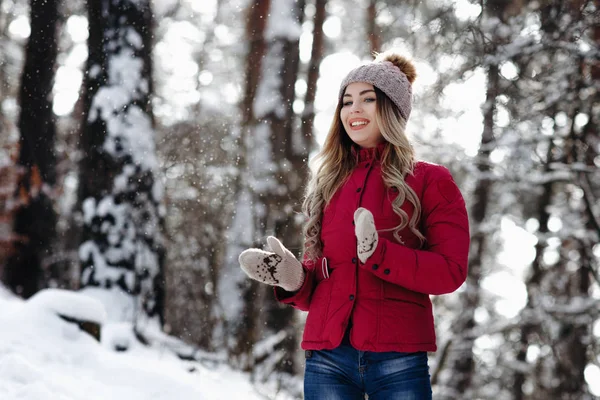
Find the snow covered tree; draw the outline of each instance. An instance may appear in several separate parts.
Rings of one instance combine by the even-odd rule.
[[[153,88],[151,55],[152,43],[152,13],[149,0],[97,0],[87,2],[89,17],[89,54],[85,74],[84,118],[80,145],[84,155],[80,163],[79,198],[84,226],[79,254],[82,265],[81,286],[101,288],[112,292],[112,296],[125,298],[122,310],[109,310],[115,318],[131,322],[151,319],[156,323],[162,323],[164,301],[163,262],[165,254],[163,239],[163,187],[158,175],[155,148],[153,115],[150,102]]]
[[[457,62],[457,71],[464,74],[485,65],[489,66],[487,72],[488,96],[492,83],[495,101],[487,98],[483,110],[484,133],[478,161],[482,160],[481,153],[487,151],[487,170],[473,171],[479,182],[489,180],[486,213],[478,211],[482,184],[477,184],[467,202],[473,204],[471,212],[473,231],[469,278],[464,292],[460,292],[460,314],[452,323],[447,347],[441,348],[440,357],[445,363],[439,375],[439,394],[451,398],[458,396],[473,398],[492,392],[500,397],[526,399],[559,398],[588,398],[583,372],[590,359],[597,351],[592,344],[590,328],[598,317],[594,300],[585,301],[593,292],[596,260],[589,253],[583,258],[579,249],[591,249],[598,236],[592,227],[596,208],[584,206],[594,202],[582,196],[587,191],[589,199],[596,198],[594,183],[585,192],[582,188],[597,171],[589,161],[596,135],[586,135],[587,123],[594,120],[595,93],[587,71],[592,69],[588,49],[594,47],[588,35],[595,9],[592,3],[553,2],[548,3],[486,2],[481,24],[466,29],[473,38],[466,37],[460,52],[463,63]],[[502,247],[498,242],[499,220],[507,217],[536,235],[535,257],[526,280],[527,305],[517,317],[509,320],[495,310],[497,299],[477,284],[503,267],[497,260]],[[485,143],[485,128],[493,127],[494,141]],[[558,220],[563,227],[556,232]],[[495,114],[488,113],[491,107],[495,108]],[[491,65],[497,70],[491,76]],[[577,40],[582,46],[572,46]]]
[[[527,279],[528,302],[522,313],[516,359],[523,367],[516,369],[514,376],[514,399],[581,399],[592,398],[583,375],[588,363],[593,363],[598,354],[598,348],[594,344],[592,327],[600,316],[597,300],[592,295],[600,283],[598,276],[598,258],[590,251],[600,239],[599,209],[598,204],[600,174],[594,160],[598,154],[598,112],[594,111],[599,105],[598,81],[592,72],[597,63],[587,49],[597,48],[598,38],[593,36],[594,30],[590,28],[598,14],[597,3],[590,1],[577,2],[557,1],[541,5],[538,10],[542,48],[525,62],[519,63],[523,75],[528,76],[528,88],[532,88],[529,109],[538,110],[537,136],[529,139],[535,144],[539,161],[537,170],[529,184],[536,188],[536,207],[525,210],[525,216],[537,222],[535,255]]]
[[[5,266],[4,281],[15,292],[27,298],[33,295],[45,284],[41,283],[44,260],[51,254],[51,243],[56,233],[56,214],[53,207],[53,189],[56,182],[54,144],[56,132],[51,96],[57,51],[56,36],[56,25],[58,17],[57,0],[32,0],[30,6],[30,19],[31,31],[27,46],[19,96],[20,113],[18,126],[20,133],[18,165],[22,170],[18,179],[14,200],[17,206],[14,217],[13,230],[16,239],[13,244],[13,250]]]

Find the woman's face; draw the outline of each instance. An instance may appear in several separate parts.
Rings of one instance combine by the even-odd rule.
[[[340,118],[347,134],[353,142],[363,148],[370,148],[375,147],[384,140],[376,120],[376,94],[373,85],[362,82],[356,82],[348,85],[344,93],[342,100],[342,107],[340,113]]]

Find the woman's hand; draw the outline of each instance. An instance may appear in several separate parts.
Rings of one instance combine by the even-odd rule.
[[[242,270],[251,278],[260,282],[281,287],[287,291],[294,292],[301,288],[305,278],[305,274],[302,265],[288,249],[284,247],[278,239],[272,236],[268,236],[267,241],[274,253],[253,248],[245,250],[239,255],[239,262]]]
[[[354,214],[355,230],[355,234],[357,238],[357,254],[362,263],[365,263],[370,256],[375,252],[378,242],[378,233],[377,233],[372,213],[366,209],[361,207],[356,210]]]

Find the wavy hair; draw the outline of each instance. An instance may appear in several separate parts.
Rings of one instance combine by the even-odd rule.
[[[336,192],[348,179],[357,163],[357,158],[352,152],[353,147],[358,151],[358,146],[352,142],[341,123],[340,112],[344,101],[340,99],[336,108],[335,114],[323,147],[315,158],[316,172],[311,174],[303,204],[303,211],[308,218],[304,228],[304,255],[305,259],[314,261],[322,255],[322,243],[320,237],[323,211]],[[412,174],[415,162],[415,152],[405,132],[406,122],[393,102],[376,87],[376,122],[384,139],[387,143],[381,156],[382,177],[387,188],[398,188],[398,195],[392,203],[393,210],[400,218],[400,224],[391,229],[396,240],[402,242],[399,232],[407,227],[419,238],[422,246],[426,239],[417,229],[421,212],[421,204],[414,190],[407,185],[404,178],[407,174]],[[400,208],[406,199],[414,206],[414,211],[409,220],[407,213]]]

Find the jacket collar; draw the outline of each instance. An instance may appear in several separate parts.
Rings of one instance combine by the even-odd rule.
[[[354,145],[351,149],[353,157],[355,157],[357,162],[362,162],[371,160],[375,159],[376,160],[380,160],[384,150],[387,145],[387,142],[383,142],[372,148],[361,148]]]

